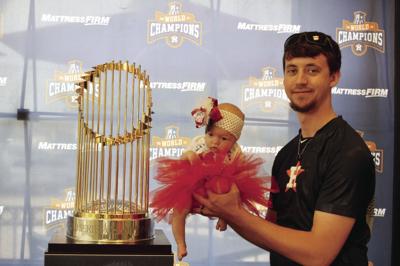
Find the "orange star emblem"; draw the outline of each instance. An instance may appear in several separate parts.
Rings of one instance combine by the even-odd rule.
[[[296,179],[303,171],[304,173],[304,169],[300,168],[302,167],[300,163],[300,161],[298,161],[296,165],[297,166],[292,166],[288,171],[287,169],[287,174],[290,178],[286,186],[285,192],[289,190],[290,189],[294,189],[292,190],[296,191]]]

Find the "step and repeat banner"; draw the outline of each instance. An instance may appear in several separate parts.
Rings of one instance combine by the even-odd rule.
[[[203,134],[203,129],[196,129],[190,115],[191,110],[209,95],[218,98],[219,102],[231,102],[241,107],[247,117],[242,136],[239,142],[244,152],[257,154],[265,160],[264,170],[269,173],[276,154],[297,132],[299,126],[294,113],[290,110],[283,86],[282,56],[284,40],[293,33],[315,30],[330,34],[339,43],[343,57],[342,77],[337,87],[332,89],[335,110],[357,130],[368,145],[375,160],[377,182],[373,215],[372,237],[369,246],[369,260],[376,265],[390,265],[392,228],[392,189],[393,177],[394,81],[394,0],[269,0],[195,0],[191,1],[89,0],[0,0],[0,265],[42,265],[47,243],[56,230],[63,230],[66,216],[74,210],[77,137],[77,102],[74,83],[80,80],[82,74],[93,66],[114,60],[138,64],[150,75],[154,106],[152,137],[150,150],[151,176],[154,172],[153,161],[161,156],[179,157],[194,137]],[[194,215],[187,219],[188,264],[193,265],[269,265],[269,253],[243,240],[234,231],[218,232],[214,229],[216,221]],[[155,225],[164,231],[175,248],[170,226],[163,221]],[[29,109],[29,120],[17,120],[17,109]],[[150,190],[155,189],[158,184],[151,179]],[[90,93],[98,93],[95,87]]]

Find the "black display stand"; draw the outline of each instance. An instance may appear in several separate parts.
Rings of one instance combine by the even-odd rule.
[[[86,242],[79,242],[73,241],[67,238],[64,233],[60,232],[56,233],[48,243],[48,249],[45,253],[44,266],[85,266],[89,265],[102,266],[161,266],[173,266],[173,254],[171,250],[171,245],[162,230],[155,230],[155,238],[152,240],[138,242],[133,244],[129,243],[117,244],[101,244]]]

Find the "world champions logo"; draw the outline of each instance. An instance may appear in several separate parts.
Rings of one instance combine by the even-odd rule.
[[[68,108],[73,109],[78,107],[76,88],[76,83],[84,80],[81,78],[84,74],[82,66],[82,62],[78,60],[73,60],[68,63],[67,69],[68,68],[67,72],[63,72],[58,70],[55,71],[53,79],[47,81],[46,92],[46,104],[50,104],[57,101],[64,100]],[[88,92],[90,96],[94,93],[96,98],[98,97],[98,84],[96,83],[95,87],[89,86]],[[91,102],[93,97],[88,97]]]
[[[55,198],[51,199],[51,203],[49,207],[44,208],[44,223],[45,227],[49,229],[54,226],[63,224],[66,220],[68,215],[73,215],[75,198],[75,192],[74,188],[65,189],[64,194],[65,194],[63,199],[59,199]]]
[[[376,172],[381,173],[383,173],[384,167],[384,150],[378,148],[376,143],[372,141],[366,140],[364,140],[370,151],[373,158],[374,163]],[[357,131],[360,135],[362,138],[364,136],[364,132],[357,130]]]
[[[82,81],[81,76],[85,75],[82,69],[82,62],[77,60],[73,60],[68,63],[68,68],[67,72],[63,72],[58,70],[55,71],[53,80],[47,80],[46,93],[46,105],[57,101],[64,100],[69,108],[77,108],[78,104],[77,99],[78,95],[76,92],[76,82]]]
[[[194,14],[182,11],[182,3],[175,1],[169,3],[169,10],[167,14],[156,10],[154,20],[148,20],[147,40],[149,44],[153,43],[161,39],[165,39],[167,45],[173,48],[177,48],[180,47],[185,39],[194,43],[195,44],[200,46],[202,42],[201,38],[202,36],[202,23],[197,21]]]
[[[385,34],[384,30],[379,29],[379,25],[375,22],[371,22],[367,21],[367,13],[360,11],[355,11],[354,14],[354,18],[352,22],[347,20],[343,20],[342,24],[342,28],[336,28],[336,39],[338,44],[341,49],[347,47],[351,46],[352,51],[356,56],[360,56],[364,55],[367,51],[368,47],[372,48],[384,54],[385,48]]]
[[[179,134],[179,127],[171,125],[165,128],[165,136],[163,137],[153,136],[152,140],[152,144],[150,148],[150,161],[160,157],[180,157],[187,146],[191,143],[191,139],[188,137],[181,137]]]
[[[383,149],[378,148],[375,142],[369,141],[365,141],[373,157],[374,162],[376,171],[379,173],[383,173],[384,164],[383,163],[383,158],[384,160],[383,154],[384,156]]]
[[[283,86],[283,78],[277,77],[276,73],[276,69],[272,67],[264,67],[261,72],[262,72],[261,78],[249,77],[248,83],[242,86],[242,107],[245,108],[249,106],[256,105],[260,107],[260,109],[266,112],[272,111],[278,103],[283,102],[287,105],[288,99]]]

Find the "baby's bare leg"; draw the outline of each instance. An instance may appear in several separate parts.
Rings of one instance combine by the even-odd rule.
[[[186,216],[188,215],[189,211],[190,210],[179,211],[173,210],[172,219],[172,227],[173,233],[177,246],[177,256],[180,261],[181,259],[187,255],[187,250],[185,238],[185,224]]]
[[[216,225],[216,229],[220,231],[225,231],[227,228],[227,224],[223,219],[219,218]]]

